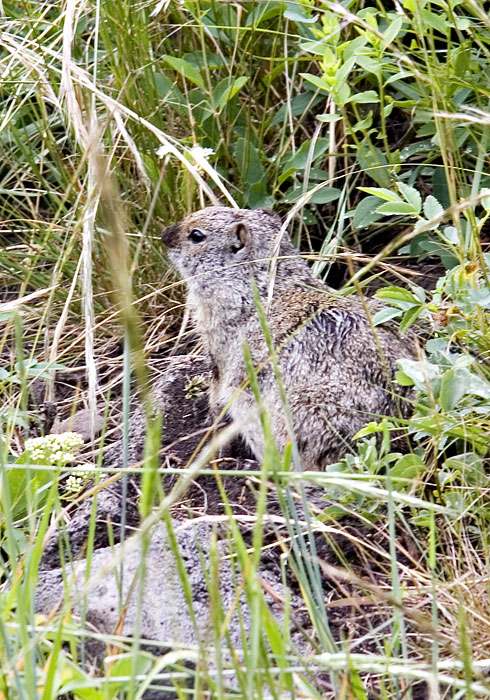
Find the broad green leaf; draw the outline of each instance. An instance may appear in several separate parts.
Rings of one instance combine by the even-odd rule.
[[[440,371],[438,367],[425,360],[418,361],[407,358],[402,358],[398,360],[398,364],[403,374],[410,378],[417,388],[423,391],[427,391],[427,381],[432,385],[430,386],[435,386],[440,375]]]
[[[470,373],[469,380],[469,393],[484,399],[489,400],[490,398],[490,383],[481,377],[474,373]]]
[[[435,29],[441,33],[441,34],[446,35],[448,31],[448,25],[442,13],[438,14],[431,12],[427,10],[423,10],[421,14],[422,14],[423,19],[427,24]]]
[[[385,188],[373,187],[359,187],[358,189],[366,193],[377,197],[384,200],[391,202],[400,202],[402,201],[400,197],[397,193],[391,191]]]
[[[447,226],[443,229],[443,233],[446,240],[453,245],[458,245],[459,239],[458,231],[456,227],[452,226]]]
[[[343,85],[347,85],[347,79],[350,72],[354,66],[357,59],[353,56],[345,61],[341,66],[337,72],[335,76],[336,80],[336,87],[338,88]]]
[[[309,90],[294,97],[289,104],[282,104],[275,114],[270,123],[273,125],[282,124],[289,114],[294,117],[304,114],[308,110],[319,103],[324,101],[324,96],[319,95]],[[340,115],[326,115],[341,119]]]
[[[412,479],[425,472],[426,470],[426,466],[422,459],[417,455],[412,453],[402,456],[390,470],[390,476],[393,478],[399,478]]]
[[[377,208],[378,213],[390,215],[410,215],[414,216],[418,213],[411,204],[407,202],[388,202],[381,205]]]
[[[314,204],[322,204],[337,200],[340,196],[341,192],[338,188],[324,187],[313,194],[308,201]],[[289,191],[284,196],[283,201],[286,203],[293,203],[299,200],[305,193],[303,188],[299,187]]]
[[[280,174],[277,181],[279,186],[280,185],[296,173],[297,169],[293,167],[289,167]]]
[[[472,25],[471,21],[467,18],[463,17],[456,17],[455,20],[456,27],[461,31],[465,31],[469,29]]]
[[[262,22],[277,16],[282,12],[283,8],[282,3],[261,3],[254,6],[251,12],[247,15],[246,26],[258,26]]]
[[[356,63],[362,68],[366,71],[377,75],[379,74],[383,65],[381,61],[373,59],[372,57],[361,54],[356,56]]]
[[[274,206],[275,200],[273,196],[271,196],[264,181],[260,181],[249,186],[244,194],[245,200],[247,204],[251,209],[266,208],[271,208]]]
[[[439,400],[441,405],[444,410],[449,411],[453,410],[459,401],[465,394],[468,388],[468,370],[458,370],[453,368],[443,373],[440,382],[440,387]]]
[[[341,115],[337,114],[318,114],[320,115],[316,115],[316,119],[319,121],[326,123],[330,123],[339,121],[342,119]]]
[[[264,169],[259,151],[253,144],[250,138],[239,138],[235,144],[234,151],[238,169],[247,185],[251,186],[256,183],[263,182],[265,177]]]
[[[401,71],[391,76],[385,81],[384,85],[386,86],[392,83],[407,77],[412,77],[412,73],[409,71]]]
[[[412,303],[416,303],[417,299],[411,291],[407,289],[401,287],[395,286],[389,286],[381,289],[376,292],[375,297],[381,299],[406,301]]]
[[[372,111],[370,111],[365,119],[363,119],[356,123],[353,127],[353,131],[365,130],[369,129],[372,125],[373,120],[372,117]]]
[[[400,333],[403,334],[412,326],[419,317],[423,310],[423,306],[415,306],[405,311],[400,327]]]
[[[112,666],[110,667],[108,675],[113,678],[119,678],[130,677],[132,673],[139,675],[144,675],[150,672],[153,665],[148,653],[140,652],[135,656],[131,653],[123,654],[119,655]],[[110,685],[110,689],[108,695],[109,698],[113,698],[128,681],[122,681],[119,683],[114,683]]]
[[[360,93],[354,94],[350,99],[350,103],[379,103],[379,96],[374,90],[370,90]]]
[[[439,217],[444,213],[444,209],[437,199],[434,196],[430,195],[425,199],[423,209],[425,215],[429,220],[434,218]]]
[[[394,307],[390,307],[381,310],[376,313],[373,318],[373,325],[375,326],[380,325],[385,322],[397,317],[401,316],[403,312],[402,310]]]
[[[312,24],[316,22],[318,18],[318,15],[309,16],[300,11],[300,5],[298,5],[298,9],[289,9],[284,12],[284,17],[296,23],[305,24]]]
[[[400,32],[403,24],[403,17],[397,16],[390,20],[388,27],[383,34],[383,46],[385,47],[393,42]]]
[[[227,78],[218,84],[213,91],[213,95],[219,109],[221,109],[236,95],[249,79],[248,76],[243,76],[231,81]]]
[[[419,213],[421,209],[422,205],[422,199],[420,193],[414,188],[402,182],[398,182],[398,187],[402,195],[408,203],[410,203],[416,212]]]
[[[328,138],[322,137],[313,142],[309,140],[303,142],[297,152],[285,162],[285,169],[288,169],[292,167],[298,170],[301,170],[305,168],[310,159],[312,163],[318,158],[327,152],[330,142]]]
[[[12,518],[19,519],[23,517],[27,514],[29,505],[34,505],[28,502],[27,493],[28,490],[32,493],[36,508],[40,506],[46,501],[48,493],[48,488],[56,477],[60,470],[55,467],[44,469],[39,467],[30,469],[27,467],[30,460],[28,453],[23,453],[15,465],[10,466],[6,472],[10,494],[10,498],[12,506]]]
[[[330,92],[332,88],[325,80],[324,78],[306,73],[299,74],[306,80],[321,90],[328,92]]]
[[[335,103],[341,107],[348,103],[351,97],[351,90],[347,82],[341,82],[340,87],[338,84],[333,87],[332,93]]]
[[[178,72],[191,82],[204,89],[204,82],[198,70],[186,60],[174,56],[164,55],[164,61],[175,70]]]
[[[389,164],[386,156],[382,150],[373,145],[372,141],[367,137],[357,146],[357,160],[362,170],[366,172],[380,187],[386,189],[390,187],[392,178],[392,168]]]
[[[395,379],[398,384],[402,386],[414,386],[415,383],[414,380],[401,370],[398,370],[395,374]]]
[[[353,222],[356,229],[360,229],[369,226],[373,223],[380,220],[383,217],[376,211],[379,205],[379,198],[376,196],[367,196],[359,203],[354,211]]]

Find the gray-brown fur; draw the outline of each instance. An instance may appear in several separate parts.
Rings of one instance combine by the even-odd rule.
[[[229,416],[243,425],[242,434],[258,458],[264,453],[264,440],[257,407],[250,390],[247,386],[242,344],[247,340],[258,376],[263,402],[271,417],[273,434],[280,451],[290,439],[296,439],[303,469],[319,469],[337,460],[349,449],[354,435],[368,422],[383,416],[406,416],[410,410],[409,393],[394,382],[398,358],[413,356],[412,343],[400,337],[395,329],[388,326],[377,327],[374,333],[361,302],[352,298],[337,298],[320,286],[316,289],[296,286],[297,281],[308,284],[315,281],[305,262],[300,259],[287,234],[282,239],[280,256],[289,256],[278,263],[272,303],[267,307],[267,320],[276,350],[292,423],[289,429],[253,297],[252,276],[265,305],[270,277],[270,266],[263,253],[270,251],[280,229],[280,219],[268,210],[238,210],[221,207],[209,207],[188,216],[181,222],[164,230],[163,237],[170,258],[187,282],[189,303],[197,329],[211,357],[214,373],[209,399],[215,411],[226,410]],[[204,240],[192,241],[197,237],[196,230],[204,236]]]

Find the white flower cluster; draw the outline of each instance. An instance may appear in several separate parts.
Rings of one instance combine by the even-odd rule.
[[[186,148],[186,152],[190,157],[196,168],[200,172],[207,169],[210,157],[215,154],[214,150],[210,148],[206,148],[196,144],[190,148]],[[159,158],[163,158],[168,155],[175,153],[170,145],[171,144],[163,144],[156,150],[156,154]]]
[[[63,466],[75,460],[77,451],[83,446],[83,440],[82,436],[74,432],[68,432],[59,434],[49,435],[37,438],[32,438],[25,441],[25,449],[29,454],[32,463],[41,465],[52,466]]]
[[[86,470],[82,467],[77,467],[73,472],[67,479],[65,483],[65,487],[66,491],[65,498],[69,499],[76,495],[82,491],[86,483],[91,477],[91,472]]]

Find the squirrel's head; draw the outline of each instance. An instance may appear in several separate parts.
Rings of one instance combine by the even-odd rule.
[[[281,224],[280,216],[269,210],[244,210],[212,206],[191,214],[178,223],[166,228],[162,235],[162,241],[166,246],[168,256],[184,278],[205,274],[207,278],[223,276],[225,270],[235,277],[243,275],[248,280],[250,276],[249,264],[265,255],[266,244],[268,249],[275,233],[279,231]]]

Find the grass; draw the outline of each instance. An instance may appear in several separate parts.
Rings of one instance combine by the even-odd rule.
[[[23,1],[3,4],[0,85],[0,283],[1,489],[0,696],[6,698],[138,698],[158,676],[180,697],[418,698],[416,681],[426,681],[430,698],[489,697],[488,541],[489,326],[488,187],[490,21],[483,2],[323,3],[127,2],[77,4]],[[418,401],[407,427],[412,452],[402,456],[389,438],[393,427],[385,420],[367,427],[354,454],[323,474],[296,474],[270,445],[261,475],[208,467],[208,454],[196,458],[173,492],[162,494],[155,452],[161,426],[153,421],[148,386],[174,347],[182,314],[183,286],[168,265],[160,238],[161,228],[214,201],[244,207],[272,207],[289,219],[293,238],[328,282],[345,292],[378,293],[403,329],[416,328],[426,343],[424,358],[401,366],[399,381],[415,385]],[[142,469],[139,542],[145,548],[152,527],[163,519],[185,596],[192,597],[170,516],[194,473],[252,480],[259,496],[250,534],[245,534],[233,505],[225,502],[227,537],[212,542],[203,572],[210,593],[212,641],[147,654],[145,640],[98,634],[72,614],[67,599],[51,617],[36,617],[33,605],[40,556],[51,517],[67,506],[57,480],[77,470],[67,464],[31,464],[24,441],[41,430],[41,404],[55,401],[63,419],[82,406],[107,407],[104,434],[85,448],[80,462],[100,475],[101,450],[120,422],[127,440],[132,385],[146,405],[148,459]],[[228,614],[218,592],[222,560],[232,561],[237,597],[245,597],[250,617],[248,638],[240,645],[230,637]],[[279,564],[285,583],[281,627],[263,583],[261,561],[272,546],[284,552]],[[88,669],[79,641],[89,636],[107,645],[102,670]],[[298,600],[310,647],[306,660],[294,634]],[[312,483],[324,492],[327,507],[304,509]],[[268,488],[280,494],[281,523],[269,511]],[[274,526],[278,545],[268,540]],[[131,478],[131,464],[121,478]]]

